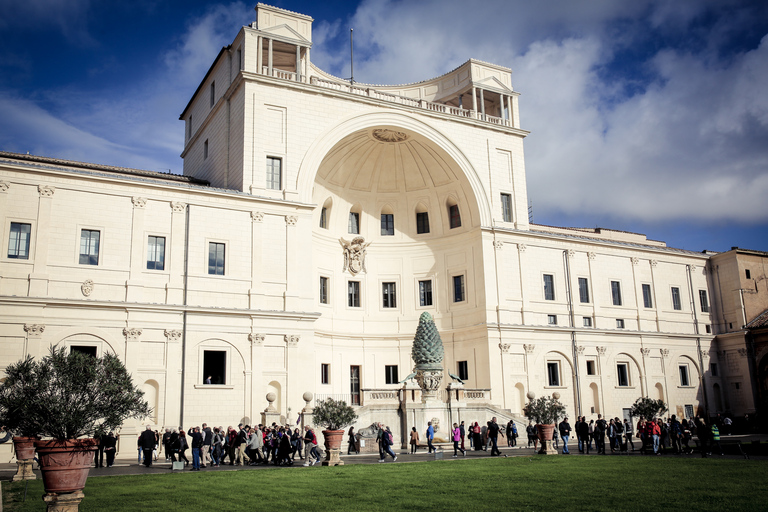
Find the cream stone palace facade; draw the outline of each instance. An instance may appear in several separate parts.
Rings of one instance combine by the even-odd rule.
[[[438,78],[403,86],[367,86],[332,76],[311,64],[312,18],[259,3],[256,22],[241,29],[232,43],[221,50],[183,113],[185,136],[183,176],[0,152],[0,345],[0,368],[28,354],[40,357],[54,343],[95,354],[118,353],[148,397],[157,427],[260,421],[269,391],[275,394],[272,413],[294,421],[304,405],[303,393],[343,398],[359,407],[361,428],[376,420],[376,410],[397,402],[415,385],[399,383],[412,372],[411,346],[420,313],[431,312],[445,344],[445,368],[464,383],[446,377],[442,399],[452,403],[452,418],[484,421],[485,417],[462,417],[464,404],[482,404],[488,414],[520,418],[528,391],[540,396],[558,391],[570,414],[621,416],[639,396],[665,399],[672,413],[688,416],[720,404],[707,372],[715,351],[711,329],[709,255],[670,248],[643,235],[610,230],[551,227],[529,223],[523,142],[528,132],[521,126],[518,98],[508,68],[472,59]]]

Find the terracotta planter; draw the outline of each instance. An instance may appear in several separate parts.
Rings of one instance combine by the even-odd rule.
[[[46,493],[71,493],[83,489],[85,485],[93,458],[93,453],[97,448],[97,441],[93,439],[83,439],[60,441],[55,440],[39,441],[35,443],[39,457],[39,461]]]
[[[558,454],[558,451],[554,449],[552,443],[555,426],[554,424],[537,424],[536,426],[540,443],[540,448],[538,453],[544,455],[554,455]]]
[[[325,430],[322,431],[325,440],[326,454],[326,460],[322,462],[322,465],[327,466],[344,465],[340,458],[340,448],[345,434],[345,430]]]
[[[28,460],[34,458],[35,450],[35,442],[39,440],[39,438],[33,437],[22,437],[13,437],[14,447],[17,460]]]

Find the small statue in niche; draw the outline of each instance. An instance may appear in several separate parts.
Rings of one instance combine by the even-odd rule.
[[[343,271],[349,270],[350,273],[354,275],[361,271],[366,272],[365,264],[366,248],[370,245],[371,241],[366,243],[362,236],[358,236],[353,238],[351,242],[347,241],[343,238],[340,238],[339,242],[343,248],[344,256],[344,266]]]

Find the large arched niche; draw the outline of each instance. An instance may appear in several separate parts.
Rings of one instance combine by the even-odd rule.
[[[450,192],[460,190],[463,197],[462,224],[474,226],[488,226],[493,223],[487,195],[479,176],[462,151],[452,140],[434,128],[408,115],[397,113],[369,113],[352,116],[324,133],[310,145],[300,165],[297,180],[297,189],[300,201],[322,205],[326,199],[317,190],[326,185],[341,191],[366,191],[382,195],[396,195],[407,189],[409,194],[434,190],[440,191],[439,204],[444,204]]]

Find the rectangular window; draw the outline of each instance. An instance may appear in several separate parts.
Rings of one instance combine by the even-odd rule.
[[[320,278],[319,295],[319,299],[321,304],[328,304],[329,302],[328,298],[329,284],[329,278],[321,276]]]
[[[360,282],[356,281],[348,281],[348,307],[360,307]]]
[[[580,303],[590,303],[589,294],[588,278],[578,278],[579,291]]]
[[[382,284],[382,294],[383,302],[382,304],[384,308],[396,308],[396,283],[392,282],[386,282]]]
[[[645,308],[652,308],[653,306],[652,298],[651,293],[651,288],[650,284],[642,284],[643,300]]]
[[[225,244],[223,243],[209,242],[208,272],[211,275],[224,275],[225,267]]]
[[[461,227],[461,221],[459,209],[458,205],[449,205],[449,211],[450,227],[451,229]]]
[[[359,212],[350,212],[349,214],[348,229],[349,234],[360,234]]]
[[[433,306],[432,289],[432,280],[426,280],[424,281],[419,281],[419,298],[420,306]]]
[[[596,375],[596,362],[593,360],[586,360],[587,375]]]
[[[557,325],[557,315],[548,315],[548,325]]]
[[[79,260],[79,264],[88,265],[98,265],[99,259],[100,231],[83,229],[81,232],[80,247]]]
[[[511,195],[509,194],[502,193],[501,196],[502,214],[502,218],[504,222],[512,222],[511,203]]]
[[[464,275],[453,276],[454,302],[463,302],[465,299],[465,290]]]
[[[717,377],[718,375],[718,370],[717,363],[710,363],[710,372],[713,377]]]
[[[381,214],[381,236],[394,236],[394,214]]]
[[[699,290],[699,294],[701,311],[704,313],[708,313],[709,311],[709,307],[707,294],[706,290]]]
[[[242,69],[242,50],[240,49],[238,49],[236,53],[237,59],[238,71],[241,71]]]
[[[97,357],[97,346],[81,346],[71,345],[70,348],[70,354],[75,352],[87,355],[93,357]]]
[[[679,365],[680,385],[681,386],[686,387],[690,385],[689,378],[688,365]]]
[[[710,334],[711,332],[711,327],[708,323],[706,326],[705,324],[705,330],[707,334]]]
[[[164,270],[165,242],[165,237],[149,236],[148,239],[147,269],[156,270]]]
[[[322,228],[327,229],[327,209],[326,207],[322,207],[320,216],[320,220],[319,227]]]
[[[583,326],[586,327],[592,327],[592,318],[590,317],[583,317]]]
[[[204,142],[204,159],[206,159],[208,158],[208,154],[209,146],[208,140],[207,138]]]
[[[416,214],[417,234],[422,234],[430,232],[428,212],[417,212]]]
[[[211,84],[210,89],[210,106],[213,107],[215,103],[215,82],[214,80]]]
[[[694,417],[694,409],[692,404],[686,404],[684,407],[686,417],[690,419]]]
[[[361,366],[350,366],[350,381],[351,405],[359,406],[361,404],[360,397],[360,383],[361,375],[360,377],[361,370]]]
[[[750,269],[745,269],[745,273],[746,279],[751,279],[751,274]]]
[[[281,166],[282,160],[279,158],[267,157],[266,182],[267,189],[277,190],[281,190],[282,185]]]
[[[555,300],[554,284],[554,280],[553,275],[547,274],[543,274],[544,290],[544,299],[552,301]]]
[[[617,363],[617,370],[618,386],[623,387],[629,387],[629,382],[628,363]]]
[[[203,350],[203,384],[207,383],[210,377],[210,384],[221,385],[226,385],[226,351],[212,350]]]
[[[677,287],[671,287],[673,309],[676,310],[680,310],[682,309],[681,304],[680,289]]]
[[[616,319],[616,328],[619,329],[623,329],[625,326],[624,319]]]
[[[320,377],[321,375],[321,384],[329,384],[330,382],[330,365],[328,364],[323,363],[321,366]]]
[[[468,380],[468,361],[458,361],[457,364],[458,376],[461,380],[466,381]]]
[[[398,376],[398,365],[385,365],[385,379],[386,384],[398,384],[399,381]]]
[[[31,224],[23,223],[11,222],[7,257],[14,259],[29,259],[30,240],[31,230]]]
[[[612,301],[613,305],[618,306],[622,306],[622,301],[620,285],[620,281],[611,281]]]
[[[559,369],[559,362],[547,362],[548,386],[560,386]]]

